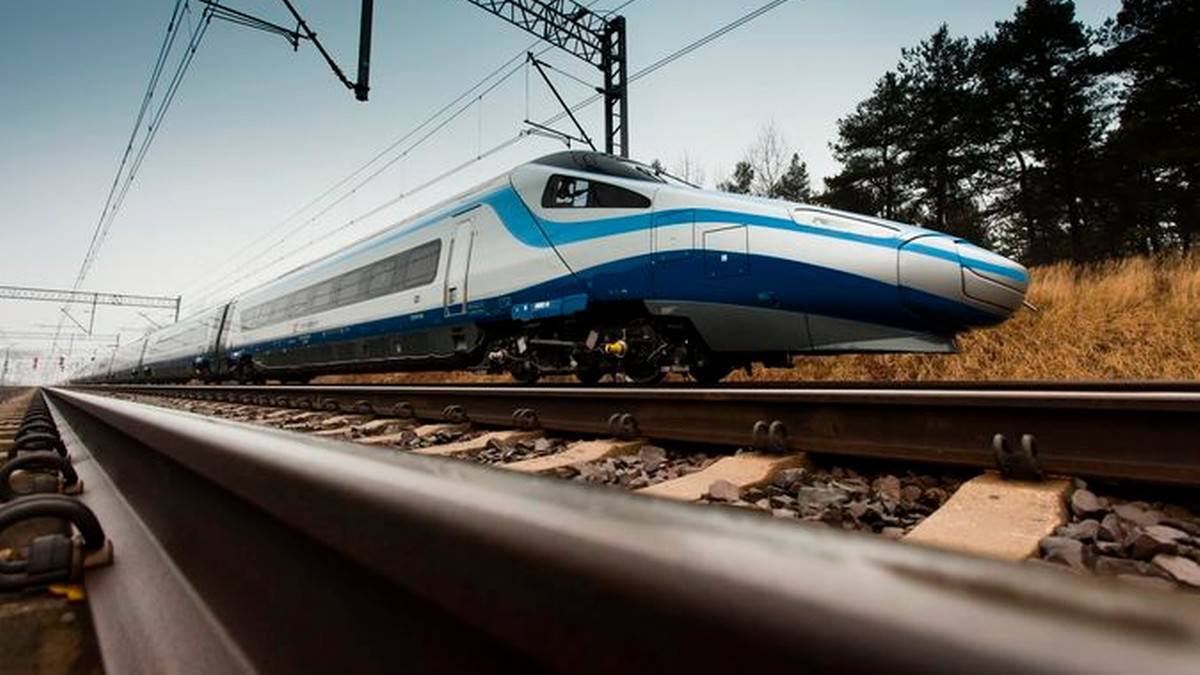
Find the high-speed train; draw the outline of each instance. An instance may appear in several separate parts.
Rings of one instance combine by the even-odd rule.
[[[82,377],[87,381],[277,380],[296,383],[323,374],[363,371],[475,369],[508,373],[527,383],[547,374],[571,374],[589,384],[606,376],[649,384],[674,371],[710,383],[754,362],[786,367],[796,355],[866,352],[954,352],[956,333],[1002,322],[1022,306],[1028,282],[1027,270],[1017,263],[949,235],[889,221],[797,203],[704,190],[682,183],[643,164],[600,153],[568,150],[537,159],[231,301],[128,344]]]

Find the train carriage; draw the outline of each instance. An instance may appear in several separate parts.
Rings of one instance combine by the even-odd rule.
[[[999,323],[1021,307],[1029,278],[1024,267],[955,237],[907,225],[813,206],[697,189],[638,163],[598,153],[567,151],[540,158],[327,257],[300,268],[199,317],[151,336],[140,376],[153,380],[177,379],[187,374],[208,378],[305,380],[319,374],[370,370],[475,369],[509,373],[526,383],[547,374],[571,373],[589,384],[606,375],[652,383],[675,371],[708,383],[754,361],[785,366],[796,355],[856,352],[953,352],[958,332]]]

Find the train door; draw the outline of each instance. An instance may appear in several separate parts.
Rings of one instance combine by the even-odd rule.
[[[207,365],[210,375],[214,376],[223,375],[227,365],[223,362],[222,355],[227,354],[232,330],[232,320],[234,303],[231,302],[223,306],[215,323],[216,332],[211,337],[211,343],[207,358]]]
[[[457,316],[466,313],[469,294],[469,274],[470,262],[475,236],[474,222],[470,217],[455,224],[447,256],[447,267],[444,285],[444,304],[446,316]]]
[[[659,298],[682,298],[699,280],[694,272],[696,266],[694,211],[689,209],[674,209],[653,213],[652,260],[654,295]]]

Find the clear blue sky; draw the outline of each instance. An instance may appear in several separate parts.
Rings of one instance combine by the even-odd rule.
[[[562,147],[542,138],[525,141],[420,194],[407,199],[270,268],[268,262],[518,132],[526,107],[524,74],[515,76],[426,145],[286,242],[247,265],[233,257],[297,209],[531,42],[531,37],[466,2],[377,0],[370,103],[359,103],[337,82],[311,46],[294,53],[284,40],[219,21],[212,25],[85,286],[95,290],[174,295],[184,292],[185,308],[201,300],[206,275],[232,281],[257,272],[243,287],[386,225],[438,199],[530,158]],[[74,1],[58,3],[0,2],[0,259],[0,284],[70,287],[90,240],[173,6],[172,0]],[[977,36],[1012,14],[1016,0],[792,0],[766,16],[640,81],[630,90],[632,156],[677,165],[685,154],[701,165],[711,184],[741,157],[763,123],[772,119],[819,179],[837,170],[828,150],[837,120],[869,93],[877,77],[896,63],[902,47],[914,45],[946,21],[955,34]],[[627,8],[631,70],[636,70],[766,1],[638,0]],[[357,37],[357,2],[295,2],[341,64],[352,70]],[[57,321],[57,305],[0,301],[0,330],[45,330]],[[97,333],[123,332],[126,341],[150,324],[130,310],[100,310]],[[1095,26],[1116,12],[1120,0],[1077,0],[1080,19]],[[538,120],[556,111],[540,83],[531,79],[530,107]],[[282,3],[227,0],[227,4],[285,21]],[[596,74],[564,54],[550,52],[545,59],[592,82]],[[597,105],[580,113],[590,132],[599,136],[601,110]],[[574,102],[590,93],[581,85],[559,78],[564,95]],[[88,346],[73,353],[76,360],[102,350]],[[595,8],[615,6],[618,0],[601,0]],[[15,341],[0,337],[0,351]]]

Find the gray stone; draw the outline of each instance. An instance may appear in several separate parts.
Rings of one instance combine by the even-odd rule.
[[[793,507],[796,503],[796,500],[792,496],[785,494],[779,495],[772,495],[770,499],[773,506],[779,508]]]
[[[1093,568],[1096,573],[1105,576],[1138,575],[1145,576],[1154,574],[1154,570],[1149,563],[1143,561],[1109,556],[1098,556],[1095,560]]]
[[[1126,529],[1119,518],[1116,514],[1110,513],[1103,517],[1097,538],[1101,540],[1115,542],[1120,542],[1124,541],[1126,534]]]
[[[1081,521],[1060,526],[1055,533],[1056,535],[1082,541],[1089,541],[1094,540],[1097,536],[1101,526],[1100,522],[1093,519],[1087,519]]]
[[[872,485],[873,489],[882,496],[893,502],[899,502],[901,494],[901,485],[900,481],[896,476],[890,475],[885,475],[876,479]]]
[[[1200,563],[1181,556],[1160,554],[1153,558],[1153,564],[1166,572],[1174,579],[1180,583],[1193,587],[1200,587]]]
[[[856,519],[862,518],[864,514],[866,514],[868,510],[868,506],[865,502],[858,501],[849,504],[846,509],[849,514]]]
[[[1100,498],[1088,490],[1084,489],[1078,489],[1072,494],[1070,502],[1072,512],[1078,517],[1085,518],[1098,515],[1104,512],[1108,507],[1107,501]]]
[[[1051,562],[1062,563],[1075,570],[1090,570],[1095,555],[1093,549],[1079,541],[1064,537],[1049,536],[1042,539],[1040,543],[1043,558]]]
[[[1131,532],[1126,542],[1126,547],[1132,557],[1143,560],[1149,560],[1158,554],[1163,553],[1173,554],[1177,552],[1177,546],[1181,540],[1187,539],[1187,534],[1174,528],[1158,525],[1154,525],[1143,528],[1138,528]]]
[[[801,468],[790,468],[779,471],[775,476],[773,480],[774,485],[787,490],[791,490],[792,488],[801,484],[805,475],[805,469]]]
[[[776,508],[771,511],[772,516],[780,518],[796,518],[797,514],[793,511],[789,509]]]
[[[638,452],[638,458],[644,463],[648,465],[657,466],[666,461],[667,456],[665,451],[662,447],[650,445],[643,445]]]
[[[923,496],[923,491],[918,485],[909,485],[902,488],[900,494],[902,501],[909,503],[917,502]]]
[[[537,452],[545,452],[554,447],[554,442],[549,439],[543,438],[539,438],[534,441],[532,449]]]
[[[738,487],[731,482],[721,479],[713,482],[708,489],[707,495],[712,501],[731,502],[737,501],[740,497],[740,491]]]
[[[796,499],[800,504],[821,507],[825,507],[846,502],[850,499],[845,493],[834,488],[817,486],[810,486],[797,489]]]
[[[939,487],[932,487],[925,490],[921,499],[922,503],[935,508],[938,507],[948,499],[948,495],[947,491]]]
[[[1136,525],[1145,527],[1157,524],[1163,520],[1165,516],[1161,511],[1154,510],[1143,504],[1135,502],[1130,502],[1114,506],[1112,510],[1123,519]]]
[[[902,539],[906,532],[904,528],[896,527],[885,527],[879,532],[883,537],[894,540]]]

